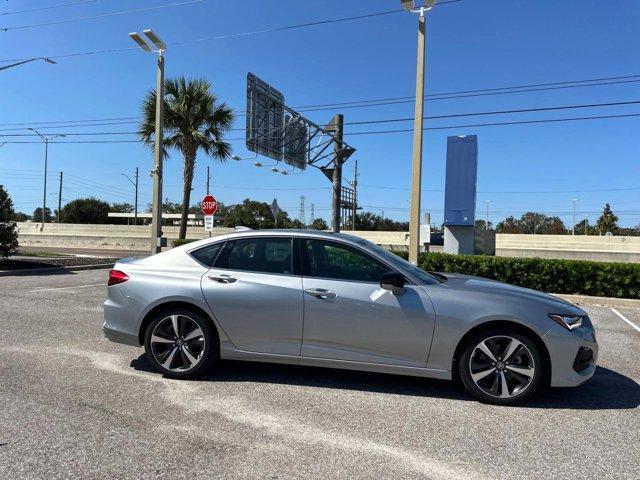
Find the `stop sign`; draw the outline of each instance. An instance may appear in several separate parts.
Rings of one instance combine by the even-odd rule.
[[[212,195],[205,195],[201,203],[201,209],[204,215],[213,215],[217,212],[218,208],[217,202]]]

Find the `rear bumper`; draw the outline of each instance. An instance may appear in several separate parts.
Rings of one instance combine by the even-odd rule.
[[[573,331],[568,330],[556,324],[543,338],[551,356],[551,387],[572,387],[580,385],[590,379],[595,373],[598,354],[598,346],[593,329],[589,326],[584,326]],[[592,353],[592,358],[587,362],[578,362],[577,357],[588,348]]]
[[[137,335],[132,335],[128,333],[120,331],[115,328],[108,326],[105,321],[102,328],[104,336],[112,342],[124,344],[132,346],[140,346],[139,340]]]
[[[135,346],[140,346],[139,335],[138,337],[139,327],[135,310],[131,307],[131,303],[123,294],[119,285],[109,287],[108,298],[103,304],[104,312],[104,321],[102,325],[102,329],[105,337],[112,342]]]

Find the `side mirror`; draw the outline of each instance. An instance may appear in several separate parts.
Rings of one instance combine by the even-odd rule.
[[[406,282],[404,275],[394,271],[390,271],[385,273],[381,275],[380,280],[380,287],[386,290],[390,290],[395,294],[400,294],[404,293],[404,286]]]

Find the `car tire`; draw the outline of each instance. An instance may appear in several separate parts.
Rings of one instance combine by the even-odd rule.
[[[463,384],[468,392],[482,402],[499,405],[514,405],[522,402],[539,392],[544,383],[546,367],[540,348],[530,337],[513,329],[499,328],[478,333],[466,342],[458,363],[458,372]]]
[[[145,352],[148,358],[157,370],[169,378],[184,379],[196,378],[207,372],[219,357],[219,340],[211,321],[196,312],[186,309],[174,309],[161,312],[155,316],[146,329],[144,339]]]

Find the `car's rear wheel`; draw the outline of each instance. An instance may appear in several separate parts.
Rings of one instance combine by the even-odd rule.
[[[218,357],[219,344],[210,322],[197,313],[184,309],[176,309],[159,313],[150,323],[145,333],[145,348],[147,356],[157,369],[168,377],[185,379],[197,377],[207,371]]]
[[[503,405],[509,405],[519,403],[537,393],[543,384],[545,364],[538,345],[529,337],[518,332],[507,329],[498,329],[479,333],[469,340],[466,344],[458,365],[460,377],[466,389],[475,397],[484,402]]]

